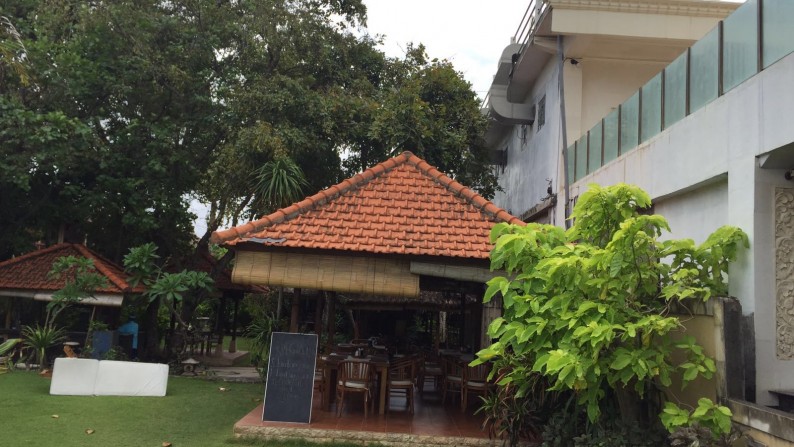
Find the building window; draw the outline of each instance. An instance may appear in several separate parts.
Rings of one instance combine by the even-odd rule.
[[[578,195],[568,200],[565,209],[565,228],[570,229],[576,221],[571,216],[572,212],[578,201]]]
[[[537,107],[537,121],[538,125],[537,127],[538,131],[544,126],[545,122],[545,110],[546,98],[545,93],[539,101]]]

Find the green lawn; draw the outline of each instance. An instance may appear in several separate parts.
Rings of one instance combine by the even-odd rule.
[[[52,446],[65,447],[76,446],[161,447],[163,442],[170,442],[175,447],[229,446],[284,447],[318,446],[301,440],[286,442],[270,442],[234,439],[232,433],[233,425],[262,401],[264,385],[211,382],[193,378],[169,377],[167,397],[107,397],[49,396],[50,379],[40,377],[34,372],[15,371],[0,376],[0,446]],[[327,447],[348,447],[350,443],[321,444]],[[87,429],[95,430],[93,434],[85,434]],[[220,391],[218,387],[225,387],[228,391]]]

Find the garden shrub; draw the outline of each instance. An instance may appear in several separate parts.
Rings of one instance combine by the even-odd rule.
[[[573,224],[567,231],[555,226],[531,223],[524,226],[497,224],[492,231],[491,269],[508,273],[488,282],[485,301],[501,296],[504,316],[490,323],[488,333],[496,342],[479,352],[474,364],[507,358],[511,368],[499,381],[500,387],[509,385],[520,395],[527,393],[535,382],[534,376],[540,374],[548,380],[549,390],[573,392],[577,404],[585,409],[589,423],[596,424],[601,419],[603,407],[616,403],[624,425],[658,426],[661,402],[653,403],[659,392],[672,385],[672,375],[680,375],[685,384],[700,376],[710,378],[716,370],[715,363],[691,337],[674,340],[670,334],[682,327],[679,317],[669,314],[673,304],[686,305],[687,300],[703,300],[727,294],[726,278],[729,263],[735,259],[740,248],[748,245],[748,238],[739,228],[726,226],[718,229],[698,246],[690,239],[659,240],[663,231],[671,231],[663,216],[641,213],[652,205],[650,197],[638,187],[619,183],[609,187],[592,186],[580,196],[571,216]],[[676,351],[682,353],[683,362],[675,362],[671,354]],[[714,430],[724,430],[724,425],[713,425]]]

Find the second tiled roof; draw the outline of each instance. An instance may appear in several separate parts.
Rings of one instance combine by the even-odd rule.
[[[431,256],[476,259],[487,259],[492,247],[489,241],[489,234],[494,224],[500,222],[523,224],[520,220],[439,171],[410,152],[405,152],[357,175],[288,207],[255,221],[213,234],[212,242],[232,245],[248,242],[271,246],[400,255]]]

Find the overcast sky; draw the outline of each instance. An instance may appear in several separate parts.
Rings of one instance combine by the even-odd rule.
[[[408,43],[424,43],[430,58],[449,59],[458,71],[462,72],[465,79],[473,84],[473,88],[481,98],[486,94],[497,68],[497,63],[502,51],[510,42],[529,4],[528,0],[364,0],[368,13],[367,28],[370,34],[385,35],[385,45],[381,48],[388,56],[402,56]]]
[[[485,97],[497,68],[497,63],[503,49],[508,45],[529,5],[530,0],[364,0],[368,11],[368,29],[371,34],[386,35],[386,43],[382,49],[390,56],[403,56],[407,42],[424,43],[431,58],[449,59],[471,84],[481,99]],[[745,0],[723,0],[722,1],[742,2]]]

